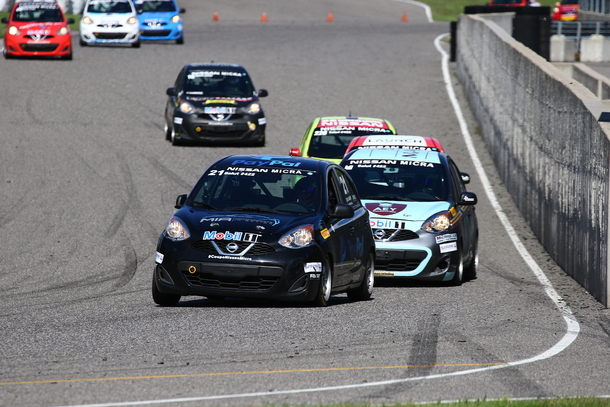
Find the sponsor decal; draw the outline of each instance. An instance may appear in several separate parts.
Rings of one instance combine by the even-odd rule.
[[[280,219],[271,218],[266,216],[249,214],[248,216],[244,215],[236,214],[234,215],[227,215],[220,217],[205,217],[200,220],[200,223],[205,222],[230,222],[234,221],[254,223],[273,226],[280,224]]]
[[[325,228],[320,231],[321,234],[324,239],[328,239],[330,236],[330,232]]]
[[[392,272],[379,271],[375,271],[374,274],[375,276],[384,277],[394,277],[394,273]]]
[[[377,215],[383,216],[394,215],[399,213],[404,210],[407,206],[406,204],[402,204],[386,202],[380,202],[378,203],[366,203],[365,205],[366,209],[370,211],[372,214]]]
[[[231,232],[227,231],[225,232],[209,231],[205,231],[203,235],[203,240],[229,240],[249,242],[256,242],[261,235],[245,232]]]
[[[454,217],[456,216],[457,212],[455,207],[451,207],[449,211],[450,211],[451,215]]]
[[[270,159],[268,160],[234,160],[230,165],[236,165],[241,164],[241,165],[257,167],[266,166],[277,166],[292,167],[296,167],[300,166],[301,162],[297,162],[284,159]]]
[[[321,273],[322,269],[322,263],[320,262],[308,262],[310,263],[305,263],[304,268],[304,272],[307,273]]]
[[[177,124],[182,124],[183,122],[183,118],[181,117],[174,117],[174,123]]]
[[[164,257],[163,253],[157,252],[156,251],[155,258],[156,263],[161,264],[162,264]]]
[[[239,260],[250,261],[253,259],[249,257],[237,256],[231,256],[225,255],[227,256],[212,255],[208,255],[208,258],[211,259],[230,260]]]
[[[188,79],[193,79],[201,77],[205,77],[208,78],[216,76],[225,76],[241,77],[246,74],[240,72],[222,71],[190,71],[187,76]]]
[[[382,121],[372,120],[348,119],[322,119],[318,125],[318,127],[342,127],[346,126],[361,127],[370,128],[389,129],[386,123]]]
[[[453,234],[447,234],[436,236],[435,239],[437,244],[445,243],[446,242],[457,241],[457,234],[455,233],[451,233]]]
[[[267,124],[266,123],[266,118],[262,117],[264,118],[259,118],[258,120],[258,124],[261,125]]]
[[[440,253],[446,253],[450,252],[457,251],[457,242],[453,242],[451,243],[447,243],[439,245],[440,251]]]
[[[205,100],[205,104],[213,104],[211,103],[218,104],[236,104],[236,100],[232,99],[207,99],[209,100]]]
[[[407,229],[406,222],[401,221],[397,221],[385,219],[371,219],[370,224],[371,228],[376,229]]]
[[[235,107],[219,106],[206,106],[208,107],[204,107],[204,113],[209,114],[226,115],[235,114],[237,108]]]

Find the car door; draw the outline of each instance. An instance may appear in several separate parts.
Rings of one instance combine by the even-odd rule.
[[[339,247],[339,256],[337,260],[338,265],[336,275],[337,285],[346,285],[359,280],[363,266],[364,248],[366,237],[363,232],[370,231],[370,226],[368,222],[368,214],[366,210],[362,205],[360,201],[355,187],[350,177],[342,168],[337,166],[332,169],[329,175],[329,192],[335,194],[336,198],[336,202],[349,205],[354,209],[354,217],[347,219],[335,219],[331,220],[331,224],[334,229],[338,231],[338,236],[340,240]],[[332,206],[331,200],[329,195],[329,202]]]
[[[458,210],[462,212],[462,221],[463,256],[467,256],[472,249],[472,245],[475,240],[477,225],[474,205],[456,205]],[[448,157],[448,163],[454,186],[455,199],[459,202],[462,193],[467,191],[465,184],[461,176],[461,174],[456,164]]]

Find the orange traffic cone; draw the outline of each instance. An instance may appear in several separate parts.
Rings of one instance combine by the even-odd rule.
[[[267,22],[267,15],[266,11],[263,11],[261,19],[261,22]]]
[[[402,22],[408,22],[408,19],[406,11],[404,11],[401,19]]]
[[[332,11],[329,11],[327,17],[327,21],[329,22],[333,22],[333,20],[334,20]]]
[[[215,22],[219,21],[219,15],[217,11],[214,11],[213,20]]]

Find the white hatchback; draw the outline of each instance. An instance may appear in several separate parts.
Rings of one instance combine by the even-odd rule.
[[[126,44],[136,47],[140,47],[139,23],[135,7],[130,0],[87,0],[85,5],[80,23],[80,45],[85,46],[93,44]]]

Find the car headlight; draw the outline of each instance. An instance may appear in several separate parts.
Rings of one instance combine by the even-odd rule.
[[[61,36],[69,34],[69,31],[67,27],[61,27],[56,34]]]
[[[254,102],[249,105],[249,106],[245,108],[245,112],[248,114],[252,115],[257,114],[261,111],[261,108],[260,103],[256,102]]]
[[[188,114],[192,114],[196,112],[196,110],[193,105],[186,101],[181,101],[179,105],[179,108],[181,112]]]
[[[7,32],[8,32],[9,35],[19,35],[20,33],[19,29],[15,26],[10,26]]]
[[[86,24],[93,24],[93,21],[89,16],[85,16],[82,20],[83,23]]]
[[[166,232],[169,238],[175,241],[181,241],[190,238],[190,233],[188,229],[180,218],[173,216],[170,220],[166,228]]]
[[[313,243],[313,225],[305,225],[298,228],[294,229],[283,236],[278,242],[283,246],[292,249],[296,249],[306,247]]]
[[[173,23],[177,23],[181,21],[181,17],[178,15],[176,15],[172,17],[170,21]]]
[[[422,228],[424,230],[431,233],[436,233],[444,231],[448,229],[451,225],[451,216],[448,211],[444,211],[435,215],[431,217],[423,223]]]
[[[131,24],[132,25],[137,23],[138,21],[139,20],[135,17],[131,17],[127,20],[127,24]]]

